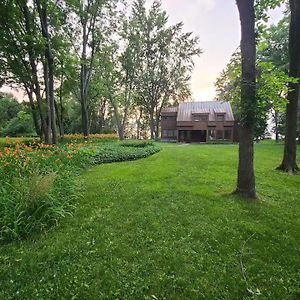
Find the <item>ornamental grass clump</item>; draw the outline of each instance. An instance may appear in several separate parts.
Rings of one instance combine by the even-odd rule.
[[[0,150],[0,241],[5,241],[22,238],[35,232],[39,232],[58,222],[58,220],[72,213],[76,201],[80,196],[79,187],[79,178],[73,175],[78,174],[80,170],[90,164],[95,151],[91,148],[86,150],[81,144],[60,146],[48,145],[36,142],[29,145],[28,143],[16,142]]]
[[[139,143],[123,146],[117,142],[103,143],[79,141],[54,145],[47,145],[34,140],[25,142],[19,141],[7,141],[0,150],[0,242],[19,239],[44,230],[57,223],[60,219],[72,214],[76,203],[82,192],[82,188],[79,189],[80,179],[79,175],[82,169],[95,164],[135,160],[149,156],[161,150],[152,143]]]

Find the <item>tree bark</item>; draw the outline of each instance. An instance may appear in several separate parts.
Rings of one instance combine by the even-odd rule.
[[[31,109],[32,115],[33,120],[35,129],[37,134],[40,138],[42,141],[43,137],[43,133],[42,133],[40,125],[38,119],[38,113],[34,102],[33,95],[33,89],[32,85],[29,89],[26,85],[25,88],[25,89],[28,96]]]
[[[254,153],[253,141],[254,135],[255,116],[256,104],[256,69],[255,65],[256,61],[255,23],[254,0],[236,0],[240,16],[241,30],[241,41],[242,71],[241,94],[241,112],[240,131],[239,154],[239,158],[238,173],[236,193],[244,197],[255,199],[256,197],[255,180],[253,159]]]
[[[275,138],[277,144],[279,142],[279,138],[278,125],[278,113],[275,109],[274,113],[275,129]]]
[[[296,173],[300,169],[297,165],[296,157],[297,151],[297,134],[298,112],[299,86],[299,82],[297,83],[289,83],[289,91],[287,97],[288,103],[286,109],[286,127],[285,142],[283,159],[281,165],[277,169],[287,172],[292,175]],[[291,14],[289,34],[289,76],[299,78],[300,76],[300,8],[300,4],[299,0],[290,0],[290,8]]]
[[[88,114],[87,97],[87,81],[88,73],[86,60],[87,58],[86,54],[87,48],[87,39],[88,39],[86,27],[86,23],[83,23],[83,41],[81,59],[80,83],[80,99],[81,105],[82,125],[82,129],[85,140],[89,138],[89,118]]]
[[[50,115],[51,113],[50,104],[49,89],[48,82],[49,84],[48,75],[48,62],[45,60],[43,63],[44,76],[44,80],[46,97],[46,134],[47,136],[46,143],[51,144],[52,137],[51,134],[51,121],[52,119]]]
[[[33,92],[35,93],[36,97],[38,110],[41,122],[41,131],[43,134],[45,143],[49,143],[50,142],[50,138],[48,133],[47,130],[47,125],[45,117],[44,117],[42,100],[40,84],[38,78],[38,74],[36,62],[34,56],[35,58],[34,51],[34,46],[31,41],[28,44],[27,48],[31,70],[32,76]],[[24,16],[25,22],[26,33],[30,36],[34,36],[35,33],[33,32],[32,21],[32,17],[28,8],[27,3],[28,2],[20,2],[20,7],[22,7],[22,11]]]
[[[154,116],[154,112],[152,111],[150,111],[150,128],[151,136],[151,140],[154,140],[156,137],[156,126]]]
[[[57,106],[57,116],[60,133],[60,136],[63,140],[64,136],[64,114],[63,99],[62,101],[63,95],[62,97],[63,89],[64,74],[63,71],[63,62],[62,64],[62,71],[60,81],[59,99],[59,105],[60,109],[59,110]]]
[[[42,36],[46,39],[45,52],[44,75],[45,82],[46,94],[48,98],[48,126],[51,131],[52,143],[55,144],[57,143],[56,116],[55,110],[54,87],[54,59],[52,51],[50,34],[49,32],[48,19],[47,4],[46,2],[41,4],[40,0],[36,0],[36,3],[40,19],[42,31]]]

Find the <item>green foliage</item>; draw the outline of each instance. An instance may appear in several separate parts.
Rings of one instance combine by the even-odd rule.
[[[276,25],[273,25],[266,29],[257,46],[257,101],[255,127],[255,137],[259,138],[264,136],[266,132],[270,113],[277,117],[284,112],[287,102],[286,97],[288,90],[288,83],[296,81],[287,75],[287,51],[288,29],[287,19],[285,18]],[[217,100],[222,101],[228,101],[231,103],[236,120],[240,120],[240,98],[241,90],[240,86],[241,78],[241,60],[239,51],[236,51],[233,55],[225,70],[220,75],[215,84],[217,92]],[[280,118],[277,118],[276,122],[280,122]]]
[[[71,149],[67,146],[61,147],[50,147],[34,142],[18,143],[8,144],[0,153],[0,241],[4,241],[21,238],[46,229],[50,226],[56,224],[61,218],[65,217],[73,211],[75,202],[80,196],[80,192],[76,175],[80,169],[90,163],[93,152],[83,149],[78,150]]]
[[[300,210],[300,177],[287,175],[274,170],[283,152],[283,146],[265,142],[255,145],[255,163],[260,203],[247,202],[230,194],[236,183],[236,159],[238,152],[238,145],[195,145],[183,146],[172,144],[162,144],[163,150],[155,156],[133,162],[99,165],[81,175],[82,185],[87,187],[80,199],[73,217],[68,217],[60,225],[38,239],[18,242],[0,246],[0,299],[7,299],[134,299],[222,299],[226,300],[241,299],[298,299],[300,276],[299,270]],[[256,294],[249,294],[241,270],[241,255],[249,287]]]
[[[0,93],[0,128],[4,126],[8,121],[17,116],[18,112],[22,111],[22,104],[17,101],[12,95],[3,93]]]
[[[0,148],[0,242],[22,238],[44,230],[57,223],[61,219],[73,213],[76,203],[82,194],[83,190],[77,176],[83,168],[95,164],[133,160],[147,157],[158,152],[160,148],[150,143],[133,143],[128,147],[99,137],[99,139],[95,138],[88,142],[83,142],[77,139],[70,143],[64,143],[58,146],[47,146],[31,139],[26,142],[5,142],[5,147]]]
[[[159,147],[152,145],[140,145],[134,144],[136,145],[126,146],[123,145],[119,146],[109,146],[98,149],[93,162],[96,164],[127,161],[135,160],[147,157],[156,153],[160,151]]]
[[[28,110],[24,103],[19,103],[13,96],[9,94],[1,93],[0,96],[0,136],[14,136],[31,135],[35,135],[35,131],[31,115],[27,112]]]
[[[154,146],[154,143],[151,141],[143,141],[134,140],[130,141],[126,141],[121,143],[120,145],[124,147],[134,147],[141,148],[139,147],[143,148],[149,146]]]
[[[179,101],[183,101],[190,97],[190,87],[189,85],[191,73],[194,65],[193,58],[201,54],[201,50],[198,45],[198,37],[193,37],[191,32],[183,32],[183,22],[170,26],[168,22],[167,12],[162,9],[162,5],[160,1],[154,1],[147,12],[144,1],[140,0],[133,3],[133,17],[135,21],[133,29],[136,34],[134,38],[139,41],[139,50],[140,62],[137,66],[136,75],[137,79],[135,83],[137,102],[147,114],[149,118],[149,123],[151,130],[151,138],[158,138],[158,129],[160,118],[160,112],[163,106]]]
[[[35,135],[35,131],[32,119],[32,116],[24,111],[19,111],[21,112],[18,112],[17,116],[8,121],[6,125],[2,130],[1,135],[4,136],[21,136],[28,135],[32,136]]]

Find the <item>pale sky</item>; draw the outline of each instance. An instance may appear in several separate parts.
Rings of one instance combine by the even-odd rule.
[[[183,21],[184,25],[184,31],[191,31],[201,39],[199,45],[203,52],[200,57],[195,59],[195,68],[193,74],[191,83],[193,98],[194,101],[206,101],[213,100],[215,95],[214,83],[219,74],[229,61],[231,54],[235,51],[239,44],[240,40],[240,27],[238,11],[234,0],[161,0],[163,7],[168,13],[170,25]],[[271,13],[270,23],[275,23],[282,17],[282,9],[277,9]],[[19,99],[23,99],[23,94],[19,89],[19,92],[13,91]],[[148,7],[152,4],[153,0],[145,0]],[[9,87],[0,89],[3,90],[10,91]]]
[[[232,54],[236,49],[240,42],[240,27],[238,11],[234,0],[162,0],[163,8],[168,12],[170,24],[172,24],[183,21],[185,31],[191,31],[200,38],[200,47],[203,52],[199,58],[195,59],[195,68],[193,73],[191,85],[193,96],[193,100],[198,101],[206,101],[213,100],[215,95],[214,83],[219,74],[226,66]],[[277,9],[271,13],[270,23],[278,22],[282,15],[281,9]],[[151,4],[153,0],[146,0],[147,5]]]

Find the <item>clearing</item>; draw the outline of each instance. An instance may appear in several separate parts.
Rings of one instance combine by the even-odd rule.
[[[234,145],[192,145],[183,148],[175,144],[164,144],[161,152],[148,158],[137,161],[99,165],[85,172],[82,177],[85,193],[74,214],[46,233],[24,241],[1,245],[0,250],[0,299],[201,299],[299,299],[300,295],[300,176],[292,177],[274,170],[281,160],[283,146],[270,143],[256,144],[256,164],[257,188],[261,203],[250,203],[230,195],[235,185],[238,147]]]

